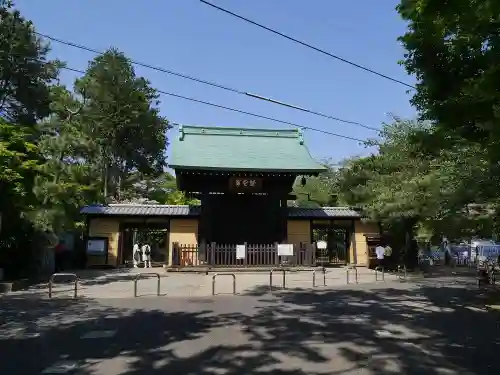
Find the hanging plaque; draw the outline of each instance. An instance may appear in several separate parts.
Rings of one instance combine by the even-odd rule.
[[[255,177],[231,177],[229,181],[230,183],[230,187],[232,190],[244,192],[245,191],[260,191],[262,187],[262,179]]]

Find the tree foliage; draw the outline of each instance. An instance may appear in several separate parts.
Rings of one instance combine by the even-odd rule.
[[[500,94],[496,86],[500,79],[500,2],[488,0],[469,0],[451,1],[429,0],[402,0],[397,9],[404,20],[408,22],[408,31],[400,39],[407,51],[403,63],[409,73],[415,75],[418,81],[417,90],[412,102],[417,107],[424,118],[432,120],[440,127],[451,130],[464,138],[496,143],[499,135],[498,128]]]
[[[157,93],[146,79],[136,76],[132,65],[125,55],[113,48],[91,61],[84,77],[78,80],[75,85],[75,91],[85,99],[85,108],[82,113],[84,127],[83,131],[89,135],[97,152],[92,162],[101,166],[104,196],[112,195],[119,199],[124,187],[123,183],[131,172],[136,171],[144,175],[156,176],[162,173],[165,166],[165,149],[167,145],[166,133],[169,128],[168,121],[159,114]]]
[[[13,10],[11,2],[3,1],[0,5],[0,116],[6,120],[26,126],[33,126],[37,120],[49,115],[50,100],[49,95],[51,83],[57,78],[59,63],[47,59],[48,45],[38,38],[33,32],[33,26],[31,22],[24,19],[17,10]]]
[[[145,78],[137,76],[128,58],[121,52],[112,48],[91,61],[84,75],[75,81],[72,87],[61,86],[58,81],[59,68],[63,66],[61,62],[48,59],[49,45],[37,37],[30,21],[24,19],[9,1],[0,1],[0,212],[4,226],[0,230],[0,257],[0,267],[5,267],[6,261],[19,267],[14,258],[25,264],[28,250],[50,238],[52,245],[54,235],[81,227],[79,211],[84,204],[129,201],[141,201],[163,203],[196,203],[177,191],[174,177],[166,172],[165,154],[167,145],[168,122],[159,112],[158,93]]]
[[[403,225],[417,230],[425,237],[444,235],[458,238],[475,234],[473,228],[478,229],[478,217],[470,214],[469,208],[471,204],[483,203],[477,193],[484,183],[484,174],[488,168],[483,151],[476,144],[467,142],[457,143],[450,149],[436,149],[430,152],[421,147],[421,143],[433,132],[433,126],[428,123],[394,118],[393,122],[385,125],[376,144],[379,152],[368,157],[358,158],[345,161],[344,167],[340,169],[336,182],[340,201],[346,204],[359,207],[371,218],[381,222],[387,227]]]
[[[429,120],[432,125],[427,133],[416,143],[427,157],[434,158],[439,149],[438,160],[440,167],[433,169],[436,178],[441,182],[440,188],[447,189],[439,195],[438,201],[442,207],[437,218],[444,223],[448,217],[450,228],[467,228],[471,231],[490,231],[497,226],[493,212],[498,212],[500,173],[500,93],[497,87],[500,80],[500,2],[487,0],[440,1],[436,0],[402,0],[396,9],[408,25],[407,32],[399,38],[406,50],[402,63],[408,73],[416,76],[417,84],[412,102],[418,110],[422,120]],[[487,208],[488,215],[463,215],[454,214],[459,211],[469,211],[463,207],[468,204],[479,204]]]

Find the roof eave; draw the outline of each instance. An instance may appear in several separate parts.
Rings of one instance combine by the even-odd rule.
[[[183,165],[169,164],[169,167],[173,169],[184,170],[216,171],[233,172],[263,172],[284,173],[307,174],[319,174],[328,170],[325,168],[318,168],[296,169],[283,169],[261,168],[240,168],[224,167],[202,166],[189,166]]]

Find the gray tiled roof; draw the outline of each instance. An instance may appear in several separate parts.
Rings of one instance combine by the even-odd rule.
[[[94,215],[108,215],[153,216],[196,216],[200,214],[200,206],[176,205],[142,204],[110,204],[108,205],[91,205],[83,207],[80,212],[81,214]]]
[[[351,208],[347,207],[332,207],[310,208],[305,208],[296,207],[292,208],[289,208],[289,212],[288,216],[291,217],[298,218],[300,217],[307,218],[361,218],[362,217],[361,213]]]
[[[135,216],[198,216],[200,213],[200,206],[174,205],[144,204],[111,204],[109,205],[91,205],[83,207],[80,212],[81,214],[92,215],[112,215]],[[300,208],[294,207],[290,207],[288,216],[292,218],[360,218],[362,215],[357,211],[351,208],[345,207]]]

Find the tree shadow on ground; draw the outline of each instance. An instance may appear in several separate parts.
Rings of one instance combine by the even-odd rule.
[[[496,360],[496,354],[500,348],[500,329],[495,316],[484,311],[482,302],[478,297],[477,291],[463,288],[422,286],[410,290],[393,288],[370,290],[349,290],[325,291],[298,290],[280,293],[281,305],[271,307],[269,313],[275,315],[277,323],[265,333],[271,337],[279,337],[282,342],[296,342],[303,336],[339,347],[341,356],[357,364],[359,369],[369,370],[373,374],[440,374],[445,370],[460,374],[487,374],[500,373],[500,367]],[[266,324],[262,310],[253,324],[262,326]],[[290,330],[286,327],[303,327]]]
[[[40,337],[30,338],[10,337],[0,342],[0,373],[39,374],[46,367],[62,359],[79,363],[73,373],[78,375],[119,374],[135,375],[184,374],[210,375],[221,374],[281,374],[285,375],[354,374],[431,374],[491,374],[500,373],[496,358],[500,344],[500,329],[495,315],[483,311],[475,291],[457,287],[414,286],[409,288],[402,285],[390,287],[326,290],[313,289],[276,292],[271,296],[262,291],[261,295],[212,298],[210,304],[193,299],[143,298],[116,301],[107,304],[84,300],[68,301],[15,300],[1,299],[0,306],[7,309],[8,320],[16,320],[25,325],[45,323]],[[91,330],[116,330],[115,337],[81,340],[81,336]],[[25,311],[27,315],[15,317],[16,311]],[[25,358],[37,358],[31,363]]]
[[[71,285],[74,281],[74,275],[78,277],[79,286],[84,288],[88,286],[101,286],[116,283],[124,283],[134,281],[139,274],[156,273],[163,277],[167,276],[165,271],[163,268],[157,267],[158,268],[145,269],[141,268],[137,269],[131,268],[103,269],[70,270],[66,271],[61,271],[60,274],[55,276],[54,283],[55,288],[65,285]],[[48,290],[49,279],[34,284],[30,284],[19,290],[29,291],[35,293],[44,292]],[[55,290],[55,293],[67,292],[67,290]]]

